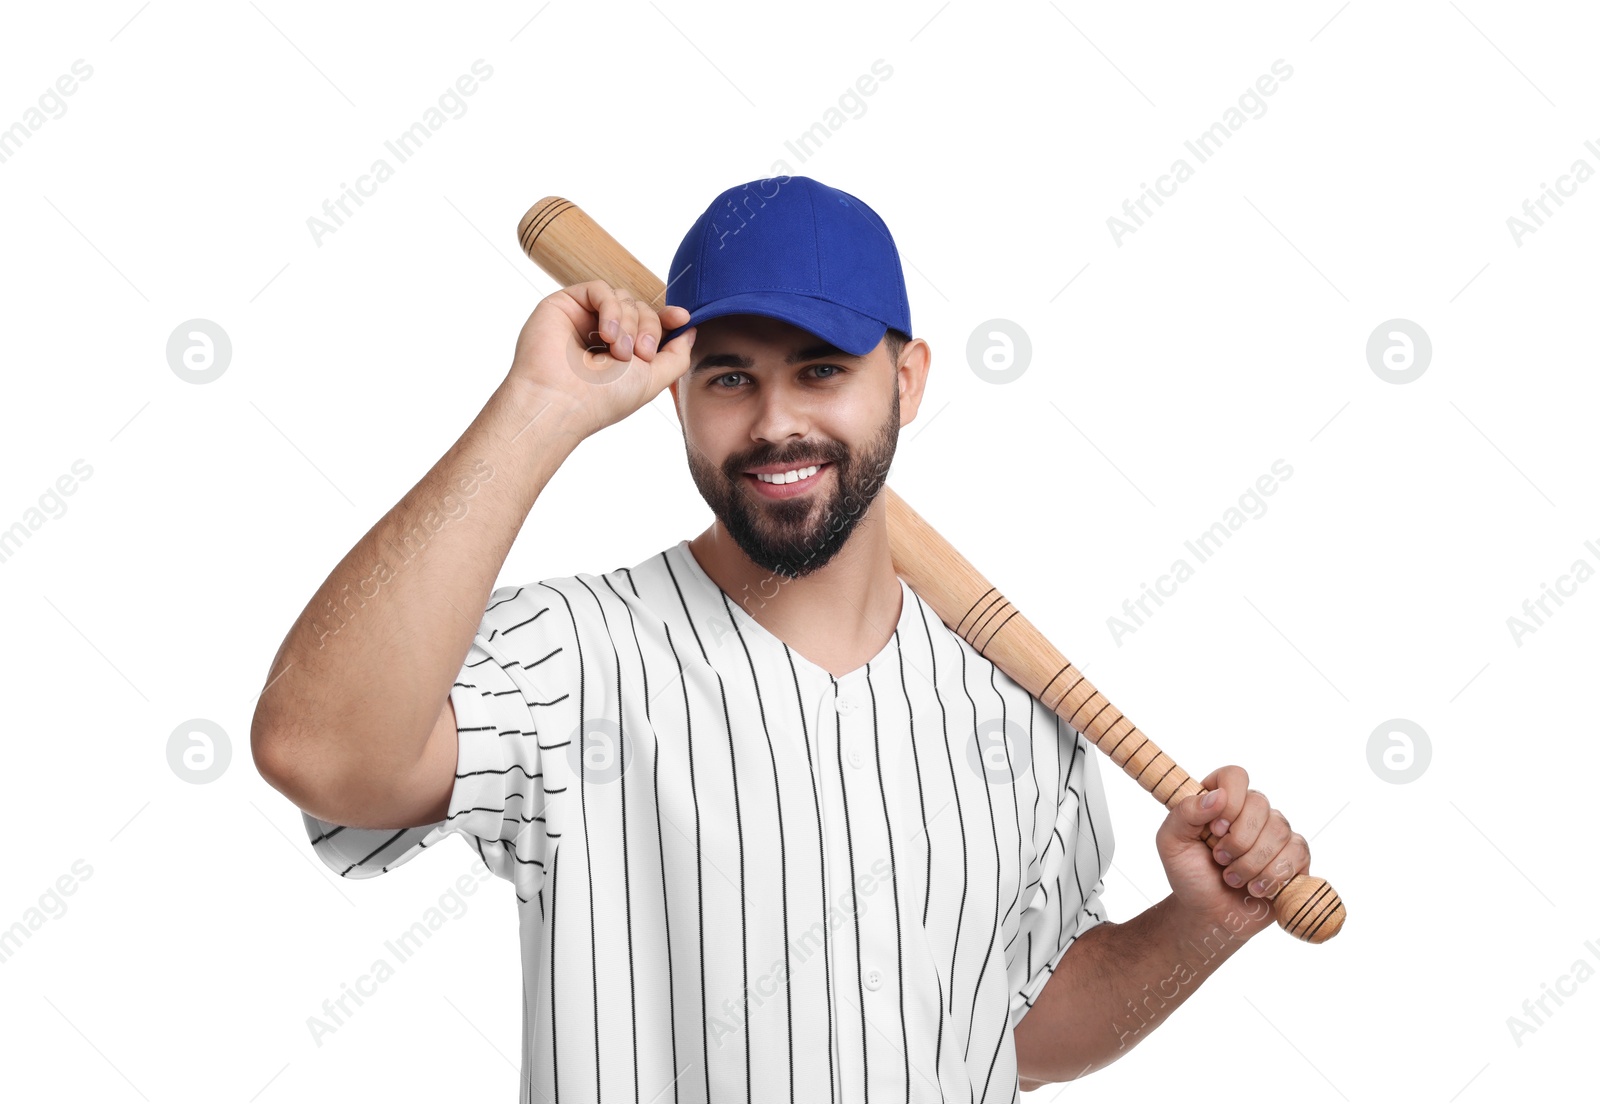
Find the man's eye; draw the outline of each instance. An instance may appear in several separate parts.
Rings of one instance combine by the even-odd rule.
[[[810,370],[819,374],[818,379],[831,379],[845,371],[841,366],[832,364],[818,364],[810,366]],[[720,389],[735,389],[732,387],[720,387],[723,381],[745,376],[743,372],[728,372],[712,378],[709,382],[712,387]],[[824,370],[830,370],[825,374],[821,374]]]

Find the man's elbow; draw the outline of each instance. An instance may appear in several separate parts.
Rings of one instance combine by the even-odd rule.
[[[330,792],[339,792],[329,768],[315,752],[318,745],[304,734],[262,723],[259,712],[251,730],[251,752],[255,769],[262,779],[300,809],[316,814],[315,810],[323,807]]]

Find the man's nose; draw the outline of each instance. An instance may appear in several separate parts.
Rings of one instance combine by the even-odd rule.
[[[779,443],[790,437],[804,437],[810,432],[813,418],[809,405],[804,399],[786,390],[767,388],[760,397],[751,431],[752,437]]]

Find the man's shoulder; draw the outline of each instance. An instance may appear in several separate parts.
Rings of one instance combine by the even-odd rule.
[[[608,625],[606,615],[621,604],[641,612],[662,606],[666,597],[687,584],[680,544],[663,549],[631,566],[620,566],[605,572],[579,571],[563,575],[552,575],[530,582],[503,585],[494,590],[484,612],[486,624],[491,614],[498,614],[489,630],[494,631],[502,621],[508,626],[531,622],[532,618],[550,621],[540,627],[547,631],[562,622],[569,629],[591,627],[615,632],[616,626]]]
[[[1078,735],[1079,729],[1058,715],[1050,703],[1059,701],[1085,677],[1069,665],[1038,692],[1021,683],[988,653],[988,648],[975,645],[962,634],[947,626],[925,601],[929,631],[937,642],[934,661],[937,666],[937,680],[931,680],[942,688],[963,688],[970,692],[977,687],[993,687],[1015,701],[1026,700],[1033,711],[1035,721],[1060,721],[1062,732]],[[980,644],[987,644],[986,634],[979,632]]]

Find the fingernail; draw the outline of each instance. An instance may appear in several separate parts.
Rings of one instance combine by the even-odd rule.
[[[1214,853],[1216,860],[1220,863],[1225,865],[1231,862],[1233,857],[1230,853],[1225,850],[1220,850]]]
[[[1202,800],[1201,807],[1208,809],[1212,807],[1216,804],[1217,795],[1217,791],[1210,791]]]
[[[1219,836],[1225,834],[1230,826],[1230,822],[1225,818],[1220,818],[1213,824],[1213,832]]]
[[[618,333],[620,327],[618,319],[608,319],[602,323],[602,331],[608,339],[615,339]]]
[[[1264,880],[1259,879],[1250,884],[1250,890],[1254,893],[1259,895],[1263,893],[1265,888],[1265,884]]]
[[[1236,872],[1230,871],[1224,874],[1225,881],[1231,886],[1238,887],[1243,881],[1242,877]]]
[[[638,348],[641,353],[651,353],[656,347],[656,337],[652,334],[647,334],[642,337],[638,343]]]
[[[617,353],[619,359],[628,359],[632,357],[634,345],[632,335],[624,335],[617,343]]]

